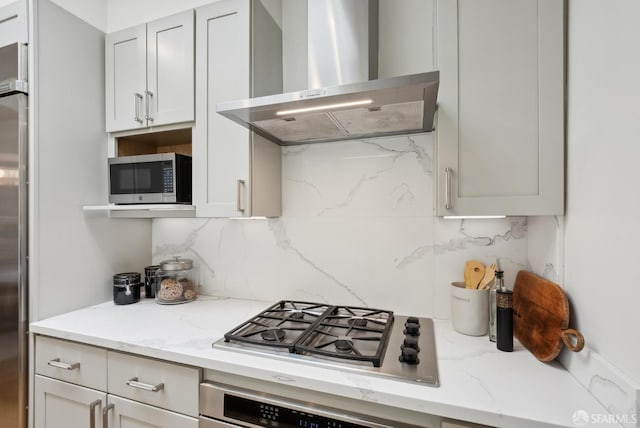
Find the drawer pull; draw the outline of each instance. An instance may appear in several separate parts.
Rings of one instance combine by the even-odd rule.
[[[60,361],[60,358],[55,358],[57,359],[50,360],[48,363],[49,366],[51,366],[67,370],[72,370],[79,369],[80,367],[80,363],[76,363],[70,364]]]
[[[152,385],[140,382],[139,383],[138,377],[134,377],[129,380],[125,383],[129,386],[140,389],[153,392],[157,392],[163,390],[164,388],[164,383],[160,383],[156,385]]]
[[[90,428],[95,428],[95,409],[97,406],[102,404],[102,400],[97,400],[89,404],[90,420]]]

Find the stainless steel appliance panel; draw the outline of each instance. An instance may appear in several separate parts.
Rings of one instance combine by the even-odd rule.
[[[265,426],[280,426],[284,428],[296,426],[339,426],[363,428],[418,428],[417,426],[376,418],[369,416],[276,396],[262,392],[254,391],[204,380],[200,385],[200,426],[210,428],[237,426],[261,428]],[[229,403],[234,400],[239,400],[247,404],[234,407]],[[287,416],[293,417],[297,422],[290,420]],[[320,418],[324,422],[317,422]]]
[[[3,428],[26,427],[27,385],[27,343],[26,338],[27,316],[27,190],[26,183],[27,167],[27,96],[23,94],[16,94],[0,98],[0,301],[0,406],[1,424]]]

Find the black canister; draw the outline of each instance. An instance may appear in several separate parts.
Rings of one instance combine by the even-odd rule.
[[[141,282],[140,284],[141,274],[136,272],[127,272],[125,273],[120,273],[113,275],[113,297],[115,305],[124,305],[138,302],[140,299],[140,294]]]
[[[145,298],[154,298],[156,293],[156,273],[160,266],[161,265],[152,265],[144,268],[145,276]]]

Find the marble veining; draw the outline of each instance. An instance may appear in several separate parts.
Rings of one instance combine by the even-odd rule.
[[[300,251],[291,245],[291,241],[288,239],[284,223],[279,219],[269,219],[269,228],[273,233],[279,248],[285,250],[294,252],[300,259],[302,261],[320,273],[335,284],[344,289],[356,299],[362,306],[368,306],[366,302],[359,296],[346,284],[340,281],[328,272],[322,269],[309,259]]]
[[[618,421],[620,426],[627,428],[636,428],[640,426],[640,386],[621,373],[592,349],[586,348],[579,353],[563,351],[558,358],[567,369],[607,410]]]
[[[176,255],[194,258],[201,266],[201,294],[272,300],[294,298],[339,304],[350,304],[384,308],[407,314],[447,318],[449,303],[448,283],[461,279],[464,262],[471,257],[488,263],[503,259],[508,277],[516,274],[510,271],[527,267],[527,221],[523,218],[492,220],[445,221],[434,216],[434,143],[432,134],[412,135],[310,145],[283,147],[283,216],[276,219],[240,221],[225,219],[157,219],[153,221],[153,258],[155,262]]]

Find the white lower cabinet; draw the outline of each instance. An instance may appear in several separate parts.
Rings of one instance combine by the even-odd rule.
[[[106,418],[104,428],[149,428],[153,427],[162,428],[198,428],[198,419],[180,414],[111,395],[108,396],[108,406],[106,409]]]
[[[179,364],[107,350],[102,348],[37,335],[35,357],[34,408],[33,413],[34,427],[61,428],[133,428],[137,427],[194,428],[198,427],[198,394],[200,378],[200,369]]]
[[[35,382],[34,407],[35,405],[34,422],[34,427],[61,428],[102,428],[102,411],[107,401],[107,394],[103,392],[38,375],[35,375]]]

